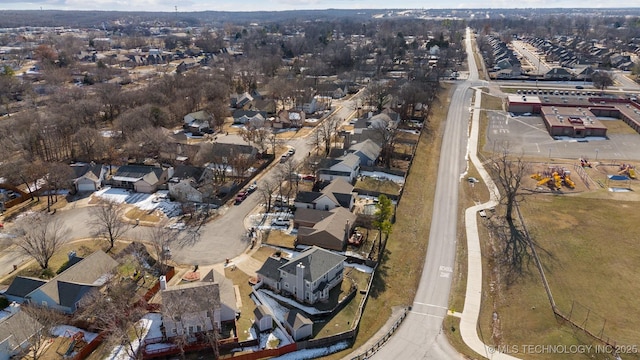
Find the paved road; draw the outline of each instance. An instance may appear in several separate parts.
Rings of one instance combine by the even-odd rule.
[[[450,346],[441,330],[443,319],[447,313],[449,296],[455,258],[458,214],[458,192],[461,176],[466,171],[467,135],[470,114],[469,110],[471,98],[470,86],[478,79],[477,69],[474,62],[469,39],[467,39],[467,47],[469,66],[471,70],[469,80],[458,85],[451,100],[441,151],[429,242],[423,271],[411,311],[391,340],[372,358],[379,359],[459,359],[463,357]]]
[[[540,74],[544,74],[549,71],[551,67],[543,60],[540,55],[536,54],[530,45],[522,41],[515,40],[510,43],[515,51],[523,56],[532,67],[532,73]]]

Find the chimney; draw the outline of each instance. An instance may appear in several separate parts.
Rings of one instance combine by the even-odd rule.
[[[345,235],[348,240],[350,235],[350,222],[348,219],[345,225]]]
[[[166,290],[167,288],[167,283],[166,276],[162,275],[159,280],[160,282],[160,290]]]
[[[300,302],[304,302],[305,298],[304,275],[305,270],[305,266],[301,263],[298,263],[296,267],[296,285],[295,283],[296,291],[295,290],[296,299]]]

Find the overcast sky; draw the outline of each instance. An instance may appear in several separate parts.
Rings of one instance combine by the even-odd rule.
[[[176,5],[179,12],[214,10],[215,11],[239,11],[325,9],[331,8],[344,9],[362,9],[407,8],[411,9],[422,8],[458,8],[462,9],[475,8],[573,8],[578,4],[583,8],[626,7],[634,6],[632,1],[622,2],[618,0],[585,0],[577,3],[573,0],[521,0],[517,1],[509,0],[460,0],[456,2],[452,2],[429,0],[401,0],[397,1],[379,0],[247,0],[243,1],[231,0],[29,0],[25,1],[15,0],[0,0],[0,9],[40,10],[38,9],[55,10],[106,10],[129,11],[165,11],[174,12]]]

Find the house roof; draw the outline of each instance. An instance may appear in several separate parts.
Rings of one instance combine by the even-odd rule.
[[[83,177],[88,177],[94,180],[98,180],[102,171],[102,165],[98,164],[72,164],[71,167],[74,173],[74,178],[77,179]]]
[[[322,193],[318,192],[306,191],[299,191],[296,195],[294,202],[307,203],[312,203],[321,196],[322,196]]]
[[[316,246],[312,246],[290,260],[284,265],[280,267],[280,270],[292,274],[296,274],[296,269],[298,264],[302,264],[304,267],[304,280],[312,282],[316,281],[319,279],[325,274],[346,260],[346,257],[321,248]]]
[[[336,178],[327,185],[321,192],[325,194],[330,194],[328,193],[337,194],[350,194],[353,192],[354,186],[342,178]]]
[[[309,325],[313,326],[313,322],[308,318],[303,315],[299,312],[295,310],[292,310],[286,313],[286,322],[289,326],[289,327],[295,331],[305,326]]]
[[[36,289],[47,283],[47,281],[39,279],[21,276],[17,276],[12,282],[6,291],[5,290],[5,295],[8,295],[23,298]]]
[[[202,311],[214,311],[221,308],[220,292],[219,283],[194,282],[181,285],[174,286],[162,291],[161,295],[163,311],[171,315],[181,314],[196,313]]]
[[[19,311],[1,320],[0,321],[0,344],[6,339],[8,339],[9,350],[12,352],[18,348],[22,344],[30,338],[37,332],[42,329],[42,325],[23,311]]]
[[[335,166],[339,164],[345,165],[346,166],[352,169],[356,167],[359,163],[360,159],[357,155],[349,153],[337,159],[341,161],[339,163],[334,165]]]
[[[188,114],[184,117],[185,122],[200,121],[207,121],[211,119],[212,117],[209,113],[203,110],[201,111],[195,112]]]
[[[344,207],[338,207],[326,212],[330,213],[330,216],[314,224],[311,231],[307,228],[303,226],[299,227],[298,232],[298,238],[299,242],[304,244],[321,246],[329,248],[340,249],[343,245],[346,233],[347,224],[350,226],[355,223],[356,215],[352,213]]]
[[[155,174],[156,178],[160,178],[160,177],[163,172],[163,168],[155,166],[137,165],[125,165],[120,167],[119,167],[115,174],[114,173],[113,179],[119,181],[131,181],[133,182],[141,179],[145,176],[152,172]]]
[[[200,167],[191,166],[187,165],[179,165],[174,168],[173,178],[180,179],[190,179],[199,180],[202,176],[204,169]]]
[[[270,279],[279,279],[280,274],[278,269],[283,265],[287,263],[287,259],[270,257],[269,256],[262,266],[256,273]]]
[[[200,283],[216,283],[219,285],[220,301],[223,304],[235,311],[237,311],[236,303],[236,294],[233,282],[220,273],[214,270],[211,270],[204,276]]]
[[[319,222],[328,217],[332,216],[332,213],[328,211],[303,208],[299,208],[301,209],[296,209],[294,216],[294,222],[300,222],[311,223],[315,224]]]
[[[354,144],[349,147],[348,151],[352,153],[360,153],[367,157],[368,159],[373,160],[377,159],[381,151],[381,147],[372,140],[370,139],[366,139],[358,143]]]
[[[254,312],[255,319],[259,321],[261,319],[268,316],[271,317],[271,315],[268,310],[268,308],[264,305],[258,305],[254,310],[253,314]]]
[[[39,290],[44,293],[58,304],[63,305],[63,303],[67,304],[74,299],[78,299],[90,288],[103,285],[108,279],[110,272],[118,265],[117,261],[112,258],[101,250],[98,250],[64,271],[39,288],[33,291]]]

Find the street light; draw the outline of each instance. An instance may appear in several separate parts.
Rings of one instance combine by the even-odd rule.
[[[598,155],[599,149],[596,148],[595,151],[595,161],[599,160],[598,159]]]

